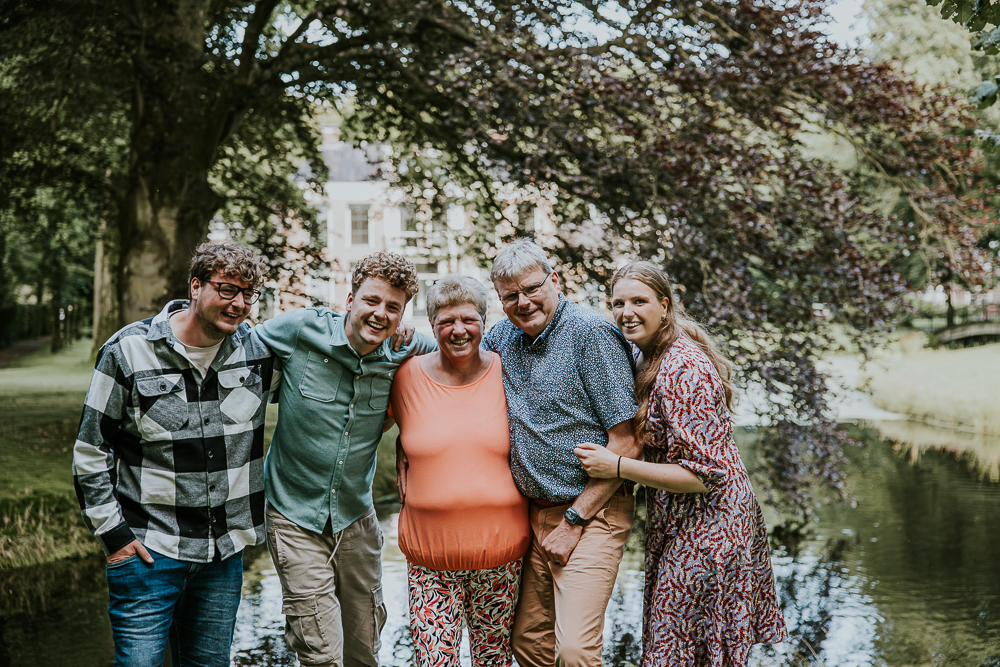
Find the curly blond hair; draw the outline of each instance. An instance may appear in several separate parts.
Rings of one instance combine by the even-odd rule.
[[[351,277],[352,292],[357,293],[362,283],[369,278],[380,278],[393,287],[405,292],[409,301],[418,291],[417,271],[414,265],[401,255],[389,252],[376,252],[360,260],[356,265]]]
[[[189,273],[189,280],[196,278],[203,282],[209,280],[217,271],[227,276],[235,277],[248,284],[252,288],[257,290],[264,282],[264,264],[251,248],[231,242],[217,243],[207,242],[198,246],[191,261]]]

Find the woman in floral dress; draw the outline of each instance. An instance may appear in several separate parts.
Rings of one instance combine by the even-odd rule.
[[[636,431],[645,443],[644,460],[623,459],[602,447],[586,442],[575,451],[591,477],[630,479],[647,486],[647,507],[642,667],[711,665],[721,667],[746,665],[751,645],[787,641],[784,619],[778,606],[765,526],[760,508],[734,442],[730,414],[733,397],[731,366],[702,328],[687,317],[664,272],[649,262],[638,261],[621,268],[612,279],[612,304],[616,325],[638,350]]]

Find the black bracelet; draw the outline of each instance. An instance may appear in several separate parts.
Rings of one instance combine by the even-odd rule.
[[[621,479],[620,468],[620,467],[622,456],[619,456],[619,458],[617,466],[617,477]]]

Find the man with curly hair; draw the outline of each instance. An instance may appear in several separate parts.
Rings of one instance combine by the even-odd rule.
[[[190,265],[190,300],[171,300],[158,315],[124,327],[101,347],[85,404],[73,456],[74,482],[86,524],[94,532],[107,557],[107,577],[116,666],[161,666],[169,634],[171,664],[225,666],[230,664],[230,650],[242,586],[242,549],[264,542],[263,436],[266,399],[277,387],[280,375],[270,352],[245,322],[263,279],[262,263],[249,248],[230,243],[200,245]]]
[[[282,585],[286,640],[304,665],[376,666],[385,611],[382,599],[380,554],[382,537],[372,502],[371,488],[375,470],[376,450],[383,431],[392,379],[397,368],[409,357],[436,350],[435,340],[419,334],[397,351],[389,340],[399,325],[406,303],[418,292],[416,268],[400,254],[377,252],[361,260],[354,270],[344,315],[325,308],[305,308],[286,313],[260,325],[254,330],[283,363],[279,416],[265,467],[267,543]]]

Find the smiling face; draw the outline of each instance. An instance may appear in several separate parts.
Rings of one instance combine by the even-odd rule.
[[[639,280],[624,277],[615,284],[612,295],[612,309],[615,322],[627,340],[635,344],[647,357],[666,316],[669,303],[668,297],[659,297],[654,290]]]
[[[191,281],[191,307],[198,327],[207,338],[216,342],[236,332],[239,326],[250,313],[251,305],[245,301],[242,291],[232,299],[224,299],[212,283],[194,278]],[[242,289],[248,289],[250,285],[237,277],[227,275],[221,272],[214,272],[209,280],[217,282],[225,282],[237,285]]]
[[[484,323],[475,305],[468,302],[439,308],[431,325],[440,350],[444,358],[453,363],[460,362],[479,353],[480,344],[484,330]]]
[[[538,268],[522,275],[518,280],[510,282],[495,281],[495,287],[502,303],[504,312],[512,323],[530,337],[534,338],[541,334],[549,324],[559,305],[559,294],[561,290],[558,277],[555,273],[548,274],[542,269]],[[539,286],[530,297],[522,292]],[[516,295],[516,299],[510,298]]]
[[[381,278],[370,277],[363,281],[356,292],[349,293],[346,304],[347,315],[345,330],[350,344],[362,357],[373,351],[396,331],[408,299],[405,291],[392,286]]]

